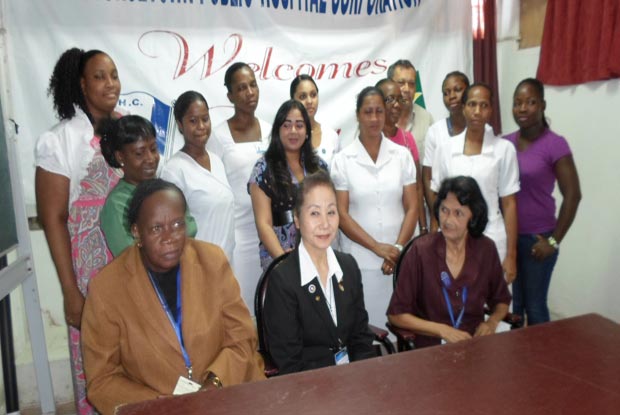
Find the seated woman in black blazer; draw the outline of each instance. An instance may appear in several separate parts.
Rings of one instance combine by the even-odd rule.
[[[335,189],[327,173],[320,171],[305,177],[299,188],[294,214],[295,223],[301,235],[299,246],[273,270],[266,293],[264,308],[264,320],[269,351],[281,374],[296,372],[359,360],[375,356],[372,342],[374,337],[368,326],[368,315],[365,309],[360,271],[354,258],[350,255],[333,251],[330,245],[336,236],[339,223]]]

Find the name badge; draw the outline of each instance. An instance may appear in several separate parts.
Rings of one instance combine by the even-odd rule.
[[[334,354],[335,360],[335,364],[338,365],[342,365],[350,363],[348,354],[346,346],[338,351]]]
[[[183,376],[179,376],[177,383],[173,392],[173,395],[182,395],[199,391],[201,387],[201,385]]]

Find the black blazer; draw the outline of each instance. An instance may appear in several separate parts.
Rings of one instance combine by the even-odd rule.
[[[338,346],[338,338],[347,346],[350,362],[376,356],[372,344],[374,336],[368,327],[368,315],[365,309],[360,271],[354,258],[350,255],[335,251],[336,257],[343,272],[341,285],[332,277],[338,324],[336,328],[327,306],[319,281],[316,277],[306,285],[301,286],[299,251],[295,250],[275,268],[269,278],[264,304],[263,321],[265,326],[268,349],[281,374],[296,372],[305,370],[334,365],[334,354]],[[314,293],[308,288],[312,283],[315,288]]]

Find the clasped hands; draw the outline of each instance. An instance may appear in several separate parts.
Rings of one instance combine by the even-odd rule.
[[[381,269],[384,275],[392,275],[394,271],[395,266],[398,260],[400,253],[399,249],[393,245],[384,243],[378,243],[373,251],[376,255],[384,259]]]
[[[466,332],[462,330],[456,329],[448,325],[444,325],[440,333],[440,337],[448,343],[454,343],[470,339],[473,337],[477,337],[489,335],[496,333],[495,332],[498,324],[490,320],[486,320],[488,321],[483,322],[477,327],[475,332],[473,336]]]

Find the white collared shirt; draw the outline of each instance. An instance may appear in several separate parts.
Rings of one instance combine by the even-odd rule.
[[[332,277],[336,278],[337,283],[341,282],[343,277],[343,273],[332,248],[328,246],[327,251],[328,272],[327,287],[323,286],[317,269],[304,245],[303,239],[298,247],[300,266],[301,286],[308,284],[315,278],[317,279],[325,297],[327,306],[335,325],[337,326],[337,311],[334,296],[333,284],[331,283]]]
[[[160,177],[177,185],[185,195],[189,212],[196,219],[197,229],[196,239],[212,243],[221,247],[227,255],[228,261],[232,261],[235,244],[234,225],[234,196],[228,183],[224,165],[220,158],[211,151],[207,151],[210,158],[211,169],[207,170],[185,152],[179,150],[173,157],[169,159],[163,169]]]
[[[256,231],[253,210],[247,184],[256,161],[262,156],[268,147],[270,139],[271,125],[259,118],[261,136],[258,141],[235,143],[227,121],[223,122],[214,128],[211,136],[207,142],[207,150],[211,151],[221,159],[224,165],[228,182],[233,193],[235,202],[234,209],[235,228],[245,227],[251,234],[253,247],[257,252],[258,237]]]
[[[411,132],[418,148],[420,160],[424,159],[426,144],[425,146],[426,137],[429,127],[435,122],[430,112],[415,102],[412,107],[412,113],[407,123],[405,130]]]
[[[331,170],[331,174],[336,190],[349,192],[349,214],[362,228],[376,240],[383,243],[393,244],[397,240],[405,214],[402,199],[404,186],[416,183],[416,170],[411,153],[408,149],[383,137],[376,162],[373,162],[361,141],[357,139],[334,156]],[[343,234],[341,240],[341,251],[353,254],[361,269],[380,269],[383,259],[377,256],[373,252],[354,242]]]
[[[493,130],[485,128],[485,133],[481,153],[477,155],[465,155],[463,151],[465,143],[465,136],[467,129],[460,134],[442,143],[436,148],[432,174],[431,189],[437,193],[444,179],[461,175],[473,177],[477,182],[488,207],[489,222],[484,233],[495,241],[501,259],[505,258],[506,246],[506,235],[504,223],[500,210],[499,198],[517,193],[520,189],[519,180],[519,173],[515,148],[510,142],[494,135]]]
[[[435,150],[451,139],[451,138],[447,123],[448,118],[445,118],[433,124],[428,130],[426,135],[424,156],[422,165],[426,167],[432,167],[434,160]],[[485,124],[485,131],[493,132],[493,128],[489,124]]]

